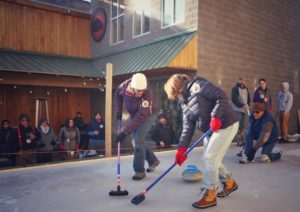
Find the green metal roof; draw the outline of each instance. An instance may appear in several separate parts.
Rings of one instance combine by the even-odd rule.
[[[64,75],[71,76],[101,77],[103,77],[103,73],[97,70],[93,65],[90,59],[77,58],[73,57],[55,56],[44,54],[40,54],[14,51],[5,49],[0,49],[0,71],[9,71],[26,72],[46,74]]]
[[[171,62],[171,61],[180,51],[193,37],[197,33],[194,31],[192,32],[185,32],[183,35],[182,33],[176,36],[165,38],[160,39],[150,43],[146,44],[120,52],[106,56],[101,57],[93,60],[93,62],[97,69],[101,70],[105,70],[106,63],[113,63],[113,75],[119,75],[137,72],[165,67]]]

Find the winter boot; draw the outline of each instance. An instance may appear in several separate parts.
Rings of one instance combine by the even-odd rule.
[[[206,189],[204,194],[200,200],[192,204],[193,207],[200,209],[208,208],[209,207],[216,206],[217,204],[216,193],[216,189],[212,188],[214,189]]]
[[[146,177],[146,174],[143,172],[136,172],[134,176],[133,175],[132,180],[141,180]]]
[[[217,195],[218,197],[223,198],[228,196],[229,194],[238,189],[238,186],[234,179],[231,177],[224,183],[223,184],[223,191],[219,192]]]
[[[156,167],[160,164],[160,161],[158,160],[156,160],[153,164],[146,169],[147,172],[153,172]]]
[[[270,157],[268,155],[264,154],[262,154],[261,157],[261,162],[268,163],[272,162],[271,161]]]

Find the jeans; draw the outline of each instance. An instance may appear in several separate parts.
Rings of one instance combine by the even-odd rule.
[[[90,138],[89,143],[88,149],[91,150],[96,150],[97,154],[103,154],[104,156],[105,150],[105,141],[103,140],[97,140],[91,139]]]
[[[237,122],[230,126],[225,129],[221,129],[213,133],[211,137],[206,137],[204,141],[204,160],[205,166],[204,179],[204,183],[203,188],[208,189],[217,188],[219,180],[224,184],[228,178],[229,179],[231,175],[222,163],[222,161],[234,137],[238,130],[239,123]]]
[[[145,170],[144,166],[145,160],[148,162],[149,166],[153,165],[157,158],[154,154],[152,150],[150,149],[146,143],[144,138],[141,135],[141,131],[143,127],[144,124],[142,124],[142,125],[133,131],[133,138],[135,141],[135,147],[133,164],[133,168],[135,172],[145,172]]]
[[[246,117],[246,113],[245,113],[238,111],[234,111],[239,120],[239,129],[244,129],[245,127]]]
[[[277,140],[275,139],[271,140],[270,140],[264,144],[263,143],[261,154],[266,154],[271,160],[272,161],[279,160],[281,157],[281,153],[272,153],[272,151],[275,146],[277,142]],[[247,139],[244,148],[244,153],[247,155],[253,147],[254,145],[255,140],[249,139]],[[249,131],[246,133],[250,133]]]

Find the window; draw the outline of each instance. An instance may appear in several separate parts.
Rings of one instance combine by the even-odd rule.
[[[166,27],[172,25],[184,22],[185,6],[185,0],[162,0],[162,27]]]
[[[150,15],[151,1],[149,0],[142,0],[144,1],[139,0],[135,0],[134,3],[133,22],[133,33],[134,37],[150,32]]]
[[[124,11],[125,9],[124,0],[112,0],[111,3],[111,43],[113,44],[118,43],[124,40]]]

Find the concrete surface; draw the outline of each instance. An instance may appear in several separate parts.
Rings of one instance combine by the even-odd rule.
[[[161,212],[168,211],[177,212],[198,211],[190,205],[200,198],[200,183],[188,184],[181,179],[181,174],[187,164],[197,164],[202,170],[203,166],[201,159],[201,147],[193,151],[184,165],[180,168],[176,167],[147,194],[145,201],[138,206],[131,204],[131,199],[142,191],[165,170],[172,164],[175,151],[156,153],[162,164],[142,181],[137,182],[130,180],[133,174],[132,165],[132,156],[122,156],[122,189],[129,190],[129,195],[121,197],[111,197],[107,194],[111,189],[115,189],[116,167],[117,158],[73,162],[61,164],[47,165],[36,167],[0,171],[0,212],[7,212],[36,212],[53,212],[83,211],[92,212],[150,211],[157,211]],[[232,144],[223,162],[233,174],[239,185],[239,189],[228,197],[224,199],[219,199],[216,207],[205,209],[207,211],[229,212],[240,211],[246,212],[250,211],[263,212],[280,212],[299,211],[300,199],[300,143],[278,144],[277,149],[283,150],[283,160],[269,164],[258,162],[245,165],[239,164],[236,155],[240,148]]]

